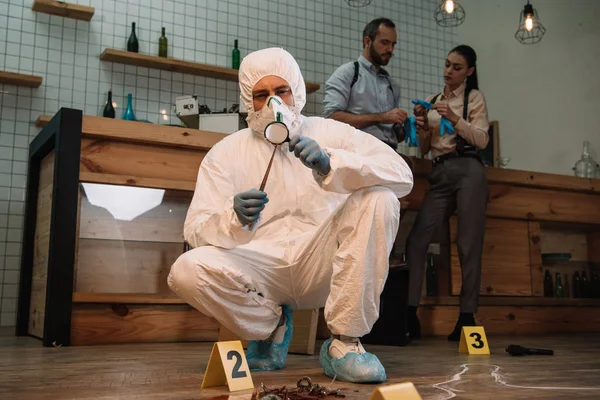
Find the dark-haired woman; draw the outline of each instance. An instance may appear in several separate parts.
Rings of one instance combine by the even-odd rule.
[[[481,260],[485,226],[485,219],[488,197],[488,188],[485,169],[475,150],[487,147],[489,123],[484,95],[478,90],[476,52],[470,46],[462,45],[451,50],[446,59],[444,70],[444,88],[441,93],[430,96],[425,100],[433,104],[429,111],[419,105],[413,110],[417,121],[418,139],[422,154],[432,153],[433,168],[429,178],[430,186],[408,238],[406,248],[407,264],[410,269],[408,327],[411,338],[417,341],[420,337],[420,324],[416,312],[420,300],[428,247],[437,229],[456,211],[458,219],[457,234],[457,244],[462,273],[462,286],[460,298],[460,313],[454,330],[447,338],[451,341],[459,341],[462,327],[476,325],[474,315],[478,306],[481,271]],[[442,116],[454,126],[454,133],[440,136],[440,124]]]

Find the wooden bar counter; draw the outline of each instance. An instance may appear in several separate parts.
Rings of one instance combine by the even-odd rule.
[[[226,135],[217,133],[83,115],[79,110],[61,109],[55,116],[40,116],[38,124],[45,127],[31,144],[17,326],[17,334],[39,337],[45,346],[115,343],[183,341],[215,341],[219,336],[220,324],[186,305],[169,290],[166,280],[170,266],[184,250],[183,224],[194,189],[200,163],[209,149]],[[589,262],[600,263],[600,181],[563,176],[489,168],[490,196],[483,262],[481,309],[477,316],[489,333],[538,333],[568,331],[600,331],[600,299],[543,299],[543,276],[542,253],[571,253],[571,260],[546,267],[562,274],[575,268],[583,270]],[[445,334],[451,331],[457,315],[460,289],[460,269],[456,247],[456,224],[454,216],[441,238],[436,267],[440,291],[437,297],[424,297],[421,313],[424,334]],[[317,315],[313,309],[294,315],[299,337],[293,337],[297,352],[313,353]],[[417,210],[428,187],[426,177],[432,165],[426,160],[414,160],[415,185],[412,193],[403,200],[409,211]]]

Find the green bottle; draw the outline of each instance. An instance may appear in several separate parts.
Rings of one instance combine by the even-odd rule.
[[[232,68],[237,70],[238,68],[239,70],[240,62],[240,52],[238,48],[238,42],[237,38],[234,42],[234,48],[232,52]]]
[[[136,26],[135,22],[132,22],[132,31],[127,43],[127,51],[132,52],[138,53],[139,49],[139,44],[136,33],[135,32],[135,26]]]
[[[168,41],[165,35],[165,27],[162,27],[162,35],[159,39],[159,57],[167,57],[168,49]]]
[[[556,274],[555,283],[556,281],[555,292],[555,297],[558,298],[564,298],[563,287],[560,273],[558,271]]]

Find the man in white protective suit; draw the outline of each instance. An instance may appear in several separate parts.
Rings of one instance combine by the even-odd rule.
[[[250,340],[246,357],[252,371],[280,369],[284,366],[292,334],[292,310],[325,308],[325,318],[332,335],[321,347],[320,361],[327,375],[348,382],[381,382],[386,380],[385,370],[376,356],[365,351],[359,339],[369,332],[379,316],[380,295],[388,275],[388,259],[398,230],[401,198],[411,191],[413,184],[412,172],[404,160],[383,142],[346,124],[334,120],[300,115],[306,101],[305,81],[293,56],[281,48],[269,48],[248,54],[239,69],[241,97],[248,110],[248,127],[228,136],[212,147],[201,163],[195,192],[185,221],[184,236],[193,249],[181,255],[172,267],[168,279],[169,286],[178,296],[206,315],[212,317],[243,339]],[[265,127],[278,117],[289,129],[290,141],[277,147],[264,192],[258,190],[275,147],[264,136]]]

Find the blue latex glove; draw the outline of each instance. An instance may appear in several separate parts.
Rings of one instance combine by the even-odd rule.
[[[326,375],[330,377],[337,377],[336,379],[340,381],[356,383],[377,383],[386,381],[386,373],[383,366],[377,357],[373,354],[368,352],[361,354],[350,352],[341,358],[334,358],[329,355],[329,349],[332,339],[330,338],[321,345],[319,360]]]
[[[316,171],[322,175],[326,175],[331,171],[329,156],[324,152],[316,141],[310,138],[301,136],[294,136],[289,143],[289,150],[294,152],[295,156],[306,166]]]
[[[416,105],[420,105],[424,107],[425,109],[430,110],[432,106],[432,103],[422,100],[412,100],[412,104]]]
[[[405,139],[405,143],[409,143],[409,146],[412,147],[419,146],[418,141],[416,129],[416,119],[413,115],[405,121],[404,127]]]
[[[454,133],[455,130],[451,123],[444,117],[441,117],[440,126],[440,136],[444,136],[445,133],[450,134]],[[429,102],[427,102],[423,100],[412,100],[412,103],[416,105],[420,105],[424,107],[425,109],[429,110],[431,109],[433,104]]]
[[[289,347],[292,339],[293,329],[293,311],[287,306],[282,304],[282,311],[285,317],[286,330],[283,341],[279,343],[264,341],[249,341],[246,353],[247,361],[251,372],[262,371],[268,371],[280,369],[284,366],[286,361]]]
[[[242,225],[246,225],[257,220],[261,212],[265,207],[265,205],[269,200],[265,192],[254,189],[248,191],[239,193],[234,196],[233,209]]]
[[[440,123],[440,136],[444,136],[445,133],[450,134],[454,133],[455,129],[449,121],[444,117],[442,117]]]

